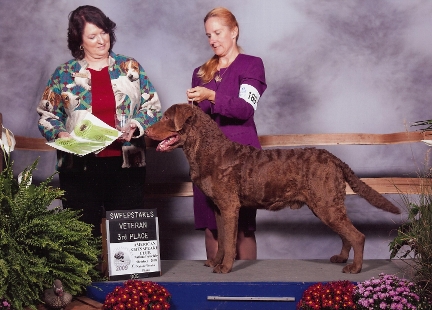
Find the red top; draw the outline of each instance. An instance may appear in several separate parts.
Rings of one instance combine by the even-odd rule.
[[[116,105],[114,95],[108,70],[108,66],[99,71],[94,70],[89,68],[91,75],[92,108],[92,114],[110,126],[115,128],[115,119]],[[96,155],[98,157],[102,157],[121,156],[121,143],[117,140]]]

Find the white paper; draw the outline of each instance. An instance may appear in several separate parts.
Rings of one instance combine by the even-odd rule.
[[[47,144],[62,151],[82,156],[91,153],[97,153],[115,141],[122,133],[116,129],[108,125],[90,113],[86,113],[85,117],[77,123],[74,129],[70,134],[71,138],[59,138],[52,142],[48,142]]]

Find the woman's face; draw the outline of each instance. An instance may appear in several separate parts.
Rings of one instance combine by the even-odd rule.
[[[91,23],[86,23],[83,33],[82,40],[82,46],[85,53],[85,57],[91,60],[104,58],[108,57],[108,53],[110,48],[110,35],[103,30],[99,28],[95,25]]]
[[[209,43],[213,50],[216,55],[220,57],[229,54],[233,49],[237,49],[236,38],[238,31],[237,27],[231,30],[229,27],[222,24],[222,20],[218,17],[210,17],[205,23],[205,29],[207,37],[208,37]]]

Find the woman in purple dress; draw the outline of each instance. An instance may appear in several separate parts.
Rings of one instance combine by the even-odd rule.
[[[192,80],[192,88],[187,90],[187,98],[196,104],[215,121],[226,136],[232,141],[261,148],[254,120],[254,113],[260,98],[266,88],[264,65],[260,58],[248,55],[242,54],[237,42],[239,35],[239,27],[235,17],[228,9],[219,7],[210,11],[204,19],[205,30],[210,45],[215,55],[204,64],[194,70]],[[194,202],[195,224],[196,229],[205,230],[205,243],[208,260],[214,258],[217,251],[217,230],[214,212],[215,207],[211,200],[204,195],[198,188],[194,186]],[[237,244],[237,259],[256,259],[257,254],[255,234],[256,224],[256,210],[247,208],[240,208]]]

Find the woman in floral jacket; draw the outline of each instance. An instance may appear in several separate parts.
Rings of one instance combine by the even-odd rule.
[[[84,118],[86,114],[91,113],[110,126],[115,127],[115,114],[126,114],[129,119],[128,128],[123,136],[97,154],[93,153],[83,156],[79,156],[58,150],[57,168],[59,172],[60,186],[64,191],[63,207],[83,210],[82,220],[93,225],[95,234],[99,235],[100,231],[99,226],[103,210],[132,209],[142,208],[143,196],[143,188],[145,180],[145,153],[144,130],[161,118],[161,107],[157,93],[140,64],[133,58],[116,54],[112,50],[115,40],[114,30],[116,25],[98,8],[91,6],[80,6],[69,15],[68,46],[74,58],[56,69],[50,79],[37,109],[40,116],[38,127],[41,133],[49,142],[58,138],[68,139],[76,124]]]

